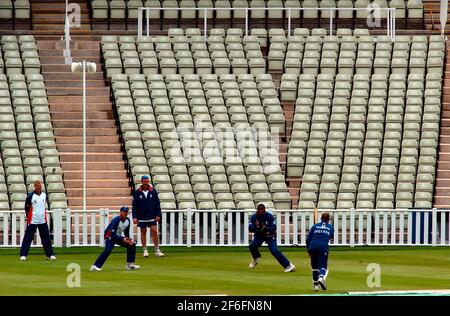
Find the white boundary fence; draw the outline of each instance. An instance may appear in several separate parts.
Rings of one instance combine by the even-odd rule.
[[[349,246],[372,245],[390,246],[394,245],[413,246],[450,246],[450,210],[355,210],[325,210],[331,214],[331,222],[335,228],[335,235],[331,245]],[[163,210],[160,224],[161,246],[247,246],[251,237],[248,228],[249,219],[254,210]],[[102,246],[104,229],[113,216],[118,215],[118,211],[102,210],[54,210],[47,215],[53,237],[53,242],[56,247],[87,246]],[[278,244],[289,246],[298,245],[304,247],[309,228],[314,224],[314,210],[273,210],[276,219]],[[0,247],[18,247],[22,241],[26,225],[25,213],[16,211],[0,211]],[[132,232],[140,245],[140,237],[137,228],[132,223]],[[40,245],[38,234],[32,245]],[[318,218],[324,210],[318,210]]]
[[[329,35],[333,35],[333,21],[337,11],[363,11],[370,12],[371,10],[378,14],[373,17],[381,20],[380,13],[386,10],[386,22],[387,20],[386,28],[387,36],[391,37],[392,41],[395,41],[396,23],[396,8],[382,8],[378,7],[358,8],[171,8],[149,7],[140,7],[138,10],[138,38],[144,34],[144,27],[143,23],[144,17],[143,13],[146,12],[145,19],[146,17],[146,35],[150,36],[150,21],[149,14],[152,10],[159,11],[181,11],[185,10],[190,11],[204,11],[204,34],[205,42],[207,41],[208,19],[208,12],[213,11],[225,10],[230,11],[245,11],[245,35],[249,35],[249,12],[261,10],[265,11],[278,10],[287,11],[288,29],[288,36],[291,36],[291,11],[330,11]]]

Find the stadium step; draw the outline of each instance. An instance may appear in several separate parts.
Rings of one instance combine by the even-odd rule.
[[[116,209],[131,202],[131,193],[130,182],[118,133],[118,127],[115,119],[113,106],[110,98],[111,92],[105,81],[100,56],[100,42],[83,40],[71,42],[71,51],[74,61],[87,60],[97,62],[97,73],[87,75],[86,115],[87,119],[86,157],[87,163],[87,206],[91,209],[107,208]],[[55,139],[59,153],[69,208],[78,209],[82,208],[83,132],[82,128],[83,106],[83,90],[82,75],[71,73],[70,65],[65,65],[63,56],[64,42],[58,40],[38,40],[39,51],[43,53],[41,57],[42,71],[47,90],[50,112],[53,124]]]
[[[74,79],[70,80],[70,79],[63,82],[59,80],[48,80],[46,84],[46,87],[82,87],[83,83],[84,82]],[[105,84],[104,80],[88,80],[90,79],[86,80],[86,86],[91,88],[94,87],[100,87],[104,88]]]
[[[40,57],[41,63],[52,64],[64,64],[65,60],[66,59],[62,56],[42,56]],[[85,59],[89,58],[89,62],[94,62],[98,65],[101,65],[100,58],[94,58],[86,56],[72,56],[72,61],[75,62],[81,62]]]
[[[86,162],[101,162],[105,163],[114,162],[122,162],[122,153],[108,153],[90,152],[86,152]],[[82,162],[83,158],[83,152],[60,152],[60,159],[61,163],[66,162]],[[124,169],[120,171],[125,171]]]
[[[53,122],[53,126],[57,128],[57,127],[64,128],[82,128],[83,126],[83,121],[81,120],[54,120]],[[100,127],[105,128],[115,128],[116,126],[114,121],[112,120],[88,120],[90,119],[86,120],[86,124],[87,128],[96,128]]]
[[[450,204],[450,189],[449,191],[450,183],[450,48],[450,42],[447,42],[446,59],[447,63],[445,65],[445,74],[443,82],[443,91],[441,112],[440,129],[439,150],[436,175],[436,180],[433,205],[438,208],[443,207],[447,208]],[[427,10],[427,6],[425,6],[425,14]]]
[[[109,153],[116,153],[121,152],[121,145],[119,144],[106,144],[108,145],[98,144],[93,145],[91,144],[86,144],[86,148],[87,152]],[[82,151],[83,147],[83,144],[59,144],[58,148],[60,153],[61,152],[77,152]]]
[[[108,171],[113,170],[120,169],[122,161],[118,161],[120,162],[110,162],[106,164],[103,163],[105,162],[90,162],[86,164],[87,166],[86,165],[87,170],[102,171]],[[82,162],[63,162],[65,163],[61,163],[62,167],[67,170],[75,171],[79,170],[79,171],[83,170],[83,166]],[[120,152],[120,148],[119,147],[119,151],[115,151],[115,153]]]
[[[120,207],[124,205],[129,206],[131,205],[131,199],[132,201],[131,195],[127,196],[120,196],[98,197],[91,197],[87,199],[87,206],[90,209],[95,210],[103,208],[114,209],[120,209]],[[69,200],[71,204],[71,209],[81,209],[83,202],[83,197],[70,197]]]
[[[83,187],[83,183],[81,179],[66,179],[65,181],[66,191],[67,189],[68,188],[79,189]],[[127,182],[122,181],[122,180],[111,179],[107,181],[109,182],[107,187],[115,188],[119,188],[121,189],[126,188],[130,189],[130,188]],[[105,187],[104,181],[100,180],[96,180],[88,179],[86,181],[86,188],[101,188]]]
[[[130,188],[117,188],[101,187],[99,188],[92,188],[86,189],[86,196],[95,198],[100,197],[109,197],[116,194],[121,195],[128,195],[130,192]],[[84,189],[81,188],[77,189],[73,189],[68,193],[68,197],[70,198],[74,197],[75,198],[82,197],[83,195],[83,190]]]
[[[116,135],[118,129],[114,128],[87,128],[87,133],[86,131],[87,136],[105,136]],[[82,137],[83,133],[82,134],[82,129],[81,127],[79,128],[57,128],[55,131],[55,136],[78,136]]]
[[[119,144],[119,137],[120,136],[117,135],[113,136],[87,136],[86,139],[86,143],[89,144],[103,144],[101,145],[108,144]],[[78,136],[55,136],[55,137],[57,144],[82,144],[83,142],[82,138]]]
[[[66,113],[68,112],[53,112],[52,115],[52,119],[56,121],[57,120],[81,120],[82,118],[83,113],[81,112],[77,112],[73,111],[73,112]],[[111,111],[99,111],[91,112],[85,114],[88,120],[103,120],[107,119],[109,120],[114,118],[113,112]]]
[[[86,177],[88,179],[105,179],[103,180],[122,178],[127,176],[125,171],[114,171],[108,170],[106,173],[103,169],[99,171],[91,171],[87,172]],[[68,178],[66,179],[82,180],[83,175],[81,171],[77,170],[75,171],[64,171],[64,177]]]
[[[83,99],[82,97],[76,96],[60,96],[60,100],[57,104],[55,101],[51,101],[56,96],[49,96],[49,106],[52,111],[60,113],[66,111],[70,113],[82,113],[83,106],[81,102],[83,100],[76,101],[75,98]],[[111,105],[109,102],[109,97],[91,96],[88,95],[86,99],[87,103],[87,108],[89,108],[87,115],[90,113],[107,112],[113,113],[112,110]]]

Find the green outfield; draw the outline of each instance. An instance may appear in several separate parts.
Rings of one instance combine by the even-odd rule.
[[[139,249],[136,263],[141,265],[141,270],[128,272],[124,270],[125,258],[124,249],[117,248],[106,263],[102,272],[89,272],[90,267],[101,248],[80,248],[56,249],[58,260],[53,262],[46,261],[41,248],[32,249],[26,262],[19,261],[18,249],[0,249],[0,295],[246,295],[281,295],[312,294],[309,259],[303,247],[281,248],[289,259],[298,267],[295,273],[284,273],[282,269],[266,249],[262,250],[263,258],[254,271],[249,269],[250,256],[245,248],[202,248],[166,247],[162,249],[167,255],[163,258],[143,258]],[[393,248],[346,248],[331,248],[329,267],[330,271],[327,281],[329,290],[321,294],[342,294],[350,292],[399,290],[403,291],[420,290],[435,290],[450,289],[450,248],[397,247]],[[367,287],[367,266],[371,263],[378,263],[381,269],[381,288],[371,288]],[[70,289],[65,281],[71,272],[65,271],[70,263],[77,263],[81,266],[80,287]]]

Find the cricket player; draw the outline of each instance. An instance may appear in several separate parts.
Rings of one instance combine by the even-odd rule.
[[[266,242],[271,253],[285,270],[283,272],[294,272],[296,267],[287,259],[277,247],[276,234],[276,226],[272,214],[266,212],[265,205],[259,203],[256,213],[251,216],[249,227],[249,231],[254,233],[253,240],[249,247],[251,253],[253,258],[252,262],[248,265],[250,269],[255,268],[261,255],[258,249],[264,242]]]
[[[104,249],[90,269],[90,271],[102,271],[101,268],[111,253],[116,244],[127,248],[127,262],[125,267],[127,271],[139,269],[141,267],[135,264],[136,244],[130,237],[130,220],[128,216],[129,209],[126,205],[120,208],[120,214],[111,220],[104,233],[105,245]]]
[[[25,202],[25,209],[27,224],[20,251],[20,261],[26,261],[28,253],[36,231],[39,230],[39,234],[41,239],[44,250],[48,260],[56,260],[50,238],[46,215],[46,210],[47,198],[46,193],[42,191],[42,183],[38,180],[34,182],[34,190],[27,195]]]
[[[324,290],[326,290],[326,285],[325,281],[328,273],[327,266],[329,247],[329,240],[333,238],[334,233],[334,229],[329,222],[330,217],[328,213],[323,213],[320,222],[312,226],[307,237],[306,243],[311,262],[313,281],[313,291],[317,292],[319,289],[319,285]]]
[[[140,228],[141,234],[141,239],[143,250],[143,256],[148,257],[146,232],[147,234],[147,227],[150,227],[150,231],[154,246],[155,256],[158,257],[162,257],[165,255],[159,250],[158,229],[158,223],[161,218],[161,210],[159,197],[157,192],[149,182],[150,181],[148,176],[145,175],[141,177],[141,186],[134,193],[132,205],[132,212],[133,222]]]

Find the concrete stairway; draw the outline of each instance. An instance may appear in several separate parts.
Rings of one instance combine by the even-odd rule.
[[[287,156],[292,130],[295,108],[295,102],[282,101],[281,104],[286,121],[284,134],[281,134],[279,140],[279,159],[281,168],[284,175],[285,175],[287,187],[291,197],[291,209],[298,209],[298,204],[301,181],[301,178],[293,178],[287,177]],[[280,86],[282,73],[272,71],[268,73],[272,75],[276,89],[280,90],[279,89]],[[264,55],[269,51],[263,50]]]
[[[99,42],[89,41],[72,42],[72,54],[74,61],[80,61],[84,59],[97,63],[97,74],[87,75],[87,208],[92,209],[106,208],[117,209],[124,205],[130,205],[131,200],[129,182],[117,128],[110,99],[110,88],[106,86],[100,61],[100,51]],[[37,41],[42,67],[42,71],[47,90],[52,121],[61,163],[68,200],[69,208],[74,209],[81,209],[82,203],[82,73],[74,74],[70,72],[70,66],[64,64],[63,49],[63,43],[59,41]]]
[[[66,0],[31,0],[30,2],[31,6],[33,31],[42,34],[63,34],[64,30],[66,7]],[[70,31],[72,35],[86,35],[91,33],[91,25],[89,17],[89,7],[88,0],[79,0],[75,1],[71,0],[70,3],[78,4],[80,8],[80,23],[79,27],[72,27]]]
[[[425,0],[424,2],[423,0],[424,10],[424,19],[425,29],[428,30],[441,30],[440,17],[440,0]],[[446,31],[447,35],[449,33],[450,13],[450,7],[449,5],[448,12],[449,12]]]
[[[444,82],[443,86],[442,107],[441,114],[440,133],[439,152],[437,168],[436,183],[434,201],[434,207],[439,208],[450,208],[450,42],[447,42],[447,47],[445,65]]]

